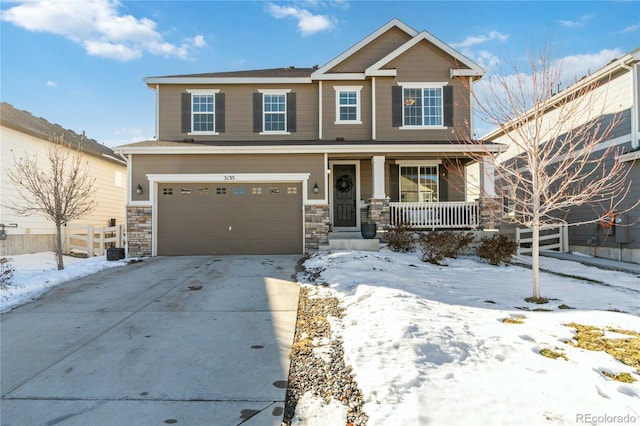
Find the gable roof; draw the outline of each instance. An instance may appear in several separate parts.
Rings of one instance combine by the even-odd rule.
[[[65,141],[72,145],[81,147],[82,152],[122,165],[126,164],[123,160],[117,157],[113,150],[101,144],[95,140],[87,138],[83,135],[80,135],[71,130],[65,129],[57,124],[53,124],[42,118],[34,116],[27,111],[16,109],[10,103],[2,102],[0,105],[0,124],[5,127],[45,140],[49,140],[53,135],[62,135]]]
[[[384,66],[413,47],[420,42],[425,41],[429,42],[453,58],[453,59],[463,67],[451,68],[451,77],[458,76],[472,76],[479,77],[485,74],[485,70],[480,66],[433,35],[426,31],[418,32],[405,24],[396,18],[394,18],[349,49],[327,63],[314,72],[311,76],[315,80],[321,80],[326,78],[330,78],[329,71],[393,28],[399,28],[412,38],[388,54],[377,62],[366,69],[364,73],[349,73],[353,74],[352,78],[363,79],[368,76],[396,76],[396,70],[382,70]],[[346,78],[343,74],[339,78]]]
[[[299,68],[292,66],[284,68],[279,68],[237,71],[192,74],[150,77],[144,79],[145,83],[150,87],[156,84],[223,84],[248,83],[311,83],[311,74],[318,68]]]

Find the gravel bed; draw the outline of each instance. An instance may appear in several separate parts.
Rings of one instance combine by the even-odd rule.
[[[314,396],[320,397],[327,403],[333,399],[347,406],[346,426],[365,426],[369,417],[363,412],[363,395],[354,379],[351,367],[344,364],[344,351],[341,339],[332,336],[331,327],[328,317],[343,318],[345,309],[340,307],[337,299],[333,297],[317,297],[313,288],[304,285],[300,291],[300,296],[294,340],[290,357],[291,359],[286,397],[283,425],[290,425],[295,413],[297,402],[306,392],[312,392]]]

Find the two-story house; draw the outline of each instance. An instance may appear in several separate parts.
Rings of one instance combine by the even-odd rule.
[[[0,230],[0,256],[25,254],[55,250],[55,226],[48,217],[42,214],[36,214],[29,216],[19,216],[9,206],[13,200],[20,199],[18,193],[22,190],[9,179],[7,172],[16,168],[15,160],[26,155],[37,160],[39,167],[47,171],[51,166],[47,159],[48,151],[52,144],[50,138],[54,136],[62,136],[74,149],[78,149],[83,153],[92,177],[95,178],[95,193],[96,209],[85,216],[74,221],[73,225],[88,225],[106,227],[115,222],[119,224],[124,223],[127,188],[127,164],[113,150],[86,136],[64,128],[4,102],[0,106],[0,224],[4,225]]]
[[[465,200],[466,187],[461,169],[471,160],[468,153],[476,148],[468,130],[472,121],[469,84],[482,76],[485,70],[426,31],[416,31],[395,18],[323,66],[151,77],[144,80],[156,95],[156,139],[116,148],[128,161],[129,182],[128,221],[128,251],[130,256],[157,255],[304,253],[326,242],[329,231],[357,230],[364,221],[377,223],[379,229],[403,220],[424,228],[478,226],[477,202]]]
[[[598,168],[610,172],[617,161],[621,164],[617,174],[624,177],[624,188],[612,202],[601,203],[585,202],[558,211],[553,215],[557,222],[565,222],[570,225],[568,230],[569,250],[604,258],[640,263],[640,208],[637,203],[640,198],[640,48],[637,48],[582,78],[545,101],[548,106],[538,120],[541,129],[558,127],[560,122],[565,127],[557,139],[572,138],[578,141],[591,133],[588,129],[610,129],[594,148],[590,158],[598,164]],[[521,136],[516,132],[505,133],[503,129],[498,128],[481,138],[487,142],[499,143],[509,147],[497,159],[502,162],[508,162],[520,153],[515,143]],[[504,187],[496,177],[497,191],[503,198],[503,221],[501,232],[509,233],[512,228],[508,225],[516,196],[510,187]],[[553,170],[554,164],[562,161],[566,157],[559,155],[550,165],[549,170]],[[533,109],[515,120],[524,121],[533,114]],[[571,117],[561,117],[569,110]],[[542,140],[543,145],[550,140]],[[599,198],[592,194],[592,199]]]

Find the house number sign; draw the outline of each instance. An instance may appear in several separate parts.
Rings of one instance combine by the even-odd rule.
[[[233,181],[235,180],[235,176],[233,175],[225,175],[224,178],[225,181]]]

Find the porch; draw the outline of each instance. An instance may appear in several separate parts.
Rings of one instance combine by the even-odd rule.
[[[479,203],[475,202],[389,202],[390,218],[390,226],[396,226],[402,224],[418,229],[474,229],[479,227]]]

